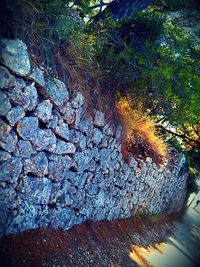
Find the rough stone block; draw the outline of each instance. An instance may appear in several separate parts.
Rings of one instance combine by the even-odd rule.
[[[61,181],[65,178],[65,174],[69,169],[72,165],[72,160],[69,156],[65,155],[65,156],[54,155],[54,159],[49,162],[49,178],[54,181]]]
[[[24,140],[28,140],[33,141],[36,139],[38,128],[38,119],[35,117],[24,117],[19,123],[18,121],[17,127],[17,131],[20,137],[24,139]]]
[[[8,113],[11,108],[10,100],[9,99],[6,94],[4,94],[1,90],[0,92],[0,116],[4,116]]]
[[[50,198],[51,188],[51,182],[49,179],[42,177],[44,178],[39,178],[32,176],[25,176],[24,179],[24,192],[26,199],[27,199],[35,204],[48,204]]]
[[[1,63],[2,63],[12,71],[15,73],[19,75],[24,76],[28,75],[31,69],[31,67],[27,51],[27,47],[26,46],[21,40],[17,39],[5,39],[5,38],[0,40],[0,55]]]
[[[35,82],[38,86],[44,87],[45,85],[44,75],[42,70],[39,68],[33,68],[30,75],[26,78],[29,78]]]
[[[8,91],[8,95],[12,103],[19,105],[23,107],[25,111],[29,111],[34,110],[38,103],[38,94],[33,82],[32,83],[31,85],[27,85],[27,86],[19,81],[16,86]]]
[[[51,100],[45,100],[38,104],[38,105],[35,111],[35,114],[38,118],[39,119],[45,123],[46,122],[50,120],[51,118],[52,120],[52,105],[50,101]]]
[[[74,95],[74,96],[71,102],[72,103],[72,107],[77,109],[81,107],[82,105],[83,107],[84,101],[84,97],[82,93],[80,92],[76,92]]]
[[[12,75],[10,73],[7,68],[6,68],[2,66],[0,66],[0,88],[5,89],[12,87],[16,85],[15,77]]]
[[[17,144],[18,152],[20,157],[23,158],[30,158],[30,157],[33,153],[33,149],[31,143],[28,141],[23,140],[19,140]]]
[[[15,107],[13,107],[8,113],[6,116],[7,120],[8,120],[10,125],[13,126],[21,119],[25,116],[25,113],[23,107],[19,106]]]
[[[22,162],[20,158],[15,157],[11,157],[9,160],[1,162],[0,165],[0,171],[1,169],[0,176],[0,181],[10,182],[11,183],[16,186],[17,185],[17,181],[21,173],[22,169]]]
[[[105,125],[105,114],[103,112],[97,111],[95,115],[94,124],[95,125],[99,127],[101,127]]]
[[[61,81],[57,79],[49,77],[46,77],[45,80],[44,94],[51,100],[54,105],[58,106],[63,105],[68,101],[69,97],[69,93],[64,83]]]
[[[38,153],[30,158],[31,159],[26,159],[24,165],[24,172],[27,173],[32,173],[37,176],[41,177],[47,174],[48,174],[48,160],[45,152],[40,152]]]

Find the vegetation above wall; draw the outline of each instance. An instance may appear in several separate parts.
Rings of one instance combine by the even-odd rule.
[[[182,151],[186,151],[194,165],[198,165],[200,149],[200,66],[200,50],[195,38],[178,23],[183,17],[180,16],[178,21],[169,17],[169,12],[184,12],[184,17],[185,22],[189,18],[199,19],[199,6],[198,1],[191,0],[183,1],[153,1],[116,1],[104,1],[66,1],[62,0],[40,1],[35,0],[25,1],[12,0],[2,1],[4,8],[2,8],[1,21],[11,21],[11,27],[7,30],[7,22],[1,30],[1,35],[8,37],[18,37],[25,41],[29,48],[29,53],[34,64],[42,66],[46,72],[63,80],[71,90],[81,87],[88,99],[88,107],[98,105],[108,111],[108,117],[116,118],[119,99],[131,99],[133,108],[135,103],[135,110],[139,108],[136,103],[140,103],[140,112],[136,114],[141,117],[143,123],[147,118],[154,126],[146,129],[147,133],[142,138],[147,137],[155,126],[160,132],[166,141]],[[136,147],[141,137],[141,128],[135,126],[134,131],[139,138],[133,142]],[[156,144],[150,144],[150,151],[158,151]],[[133,116],[133,125],[136,118]],[[149,5],[148,9],[142,9]],[[187,10],[192,10],[191,14]],[[145,142],[149,144],[147,138]],[[125,14],[129,14],[128,18]]]

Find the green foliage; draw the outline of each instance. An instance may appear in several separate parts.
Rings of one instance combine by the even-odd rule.
[[[168,121],[174,126],[181,127],[186,123],[194,124],[199,122],[200,106],[200,86],[199,51],[194,47],[192,42],[183,29],[178,28],[168,23],[163,23],[165,18],[158,13],[148,10],[142,12],[134,13],[132,17],[123,21],[110,23],[106,31],[104,29],[104,40],[100,42],[102,43],[98,59],[103,67],[105,74],[107,73],[123,85],[122,88],[126,87],[129,93],[141,99],[146,105],[153,115],[165,116]],[[101,56],[103,52],[104,57]]]

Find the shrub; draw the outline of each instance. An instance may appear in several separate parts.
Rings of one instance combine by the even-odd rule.
[[[136,102],[132,101],[129,97],[120,97],[117,105],[117,109],[122,119],[123,124],[125,132],[125,146],[122,147],[122,153],[124,154],[124,158],[126,161],[129,154],[128,152],[135,152],[133,153],[145,156],[149,156],[153,158],[155,162],[159,163],[163,163],[167,156],[167,145],[163,142],[156,129],[155,124],[142,110],[142,106],[140,102]]]

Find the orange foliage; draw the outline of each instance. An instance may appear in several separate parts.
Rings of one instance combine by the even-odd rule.
[[[162,163],[167,156],[167,147],[165,143],[164,143],[159,135],[156,130],[155,123],[146,115],[142,111],[142,105],[138,102],[134,103],[129,97],[121,97],[117,103],[117,110],[121,117],[125,132],[126,140],[122,146],[122,152],[126,161],[130,153],[136,153],[143,156],[149,156],[153,158],[157,163]]]

